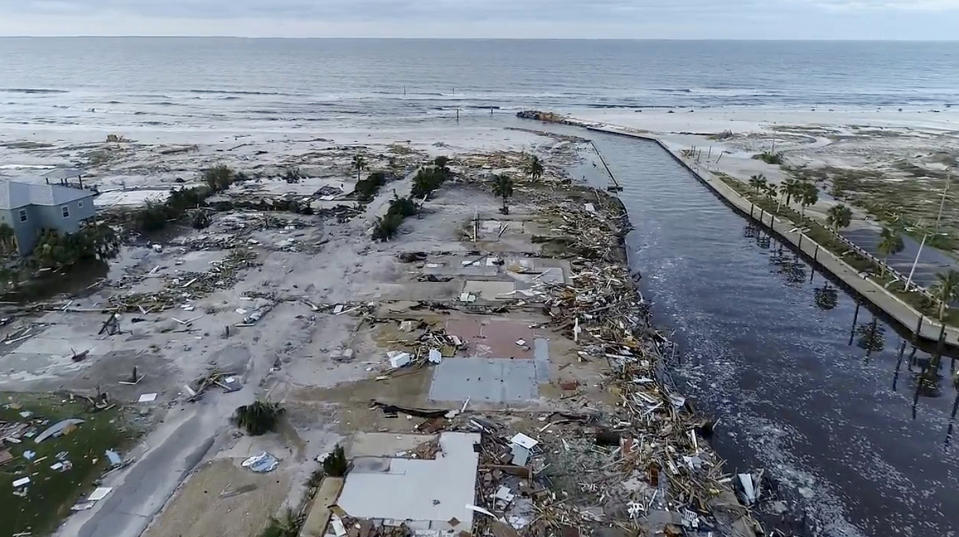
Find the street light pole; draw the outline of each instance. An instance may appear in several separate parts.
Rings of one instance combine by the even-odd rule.
[[[922,240],[913,264],[912,265],[907,281],[905,285],[905,289],[907,292],[909,291],[913,276],[915,270],[922,251],[924,245],[928,236],[926,232],[923,236]]]
[[[936,233],[939,233],[940,229],[940,225],[944,204],[951,180],[951,173],[947,175],[947,178],[942,195],[936,223]]]

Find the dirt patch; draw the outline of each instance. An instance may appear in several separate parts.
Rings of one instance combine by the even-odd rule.
[[[290,473],[281,467],[271,473],[257,474],[239,466],[239,460],[221,459],[204,464],[181,488],[170,505],[146,532],[144,537],[207,537],[215,535],[253,536],[267,526],[270,517],[276,515],[288,494],[292,481]]]

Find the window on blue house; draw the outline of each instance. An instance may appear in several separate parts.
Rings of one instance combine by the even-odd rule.
[[[69,207],[66,205],[65,205],[61,207],[62,212],[62,216],[65,218],[69,217],[70,213],[69,212]]]
[[[26,222],[27,220],[27,213],[26,209],[20,209],[19,212],[19,218],[20,222]]]

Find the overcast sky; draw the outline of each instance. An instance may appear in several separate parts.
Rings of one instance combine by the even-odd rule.
[[[866,39],[959,40],[959,0],[0,0],[0,35],[209,35],[313,37],[454,37],[563,38],[788,39]]]

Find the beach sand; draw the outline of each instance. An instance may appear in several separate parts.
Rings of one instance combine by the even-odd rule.
[[[581,120],[633,129],[659,139],[676,152],[696,150],[701,152],[701,162],[708,170],[745,180],[760,173],[771,182],[778,183],[794,175],[782,166],[767,163],[753,157],[763,151],[782,152],[787,167],[819,172],[820,202],[806,210],[821,217],[836,201],[833,196],[837,173],[855,181],[845,202],[856,208],[853,227],[877,228],[884,218],[880,211],[898,211],[905,222],[935,222],[942,189],[949,174],[959,178],[959,109],[897,108],[808,108],[798,109],[751,107],[747,108],[612,110],[576,111],[569,114]],[[943,229],[959,237],[959,203],[946,203],[943,212]],[[885,206],[877,206],[870,198],[886,202]]]

